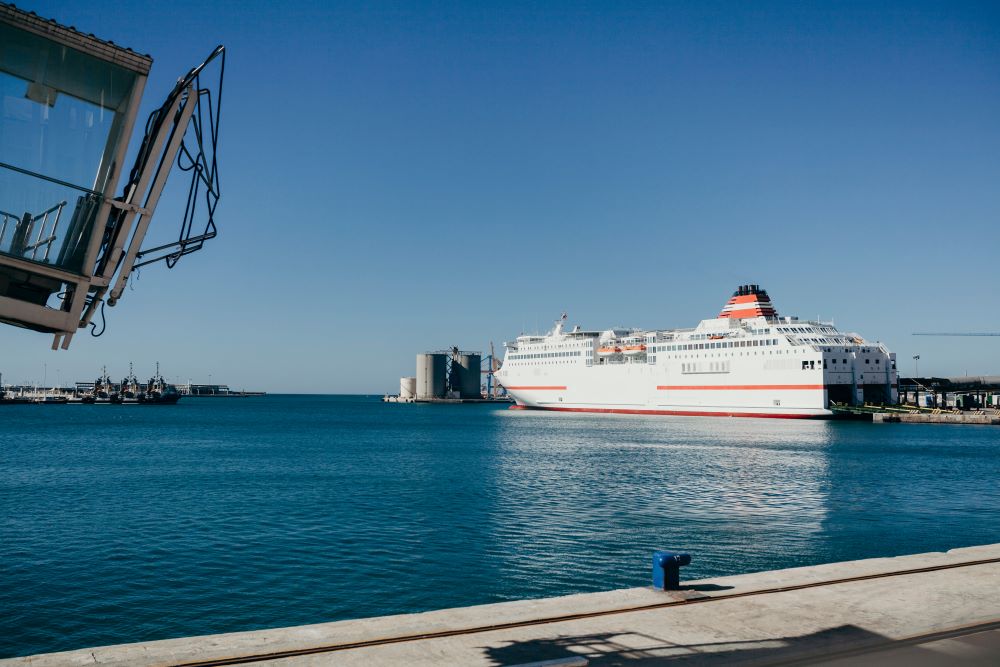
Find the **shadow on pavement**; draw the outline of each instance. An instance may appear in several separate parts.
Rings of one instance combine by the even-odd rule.
[[[684,644],[641,633],[601,633],[513,642],[503,646],[482,647],[486,657],[494,665],[507,667],[535,662],[584,657],[590,666],[626,665],[663,665],[680,663],[704,665],[744,663],[765,664],[776,661],[804,664],[831,658],[846,650],[882,647],[893,644],[889,638],[853,625],[845,625],[805,635],[761,640]]]

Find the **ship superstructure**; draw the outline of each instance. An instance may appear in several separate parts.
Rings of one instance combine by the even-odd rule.
[[[703,320],[693,329],[611,329],[600,331],[565,328],[565,314],[547,335],[524,335],[507,344],[503,363],[496,376],[519,407],[586,412],[793,418],[821,418],[831,416],[830,404],[897,403],[898,391],[895,355],[879,342],[870,342],[855,333],[840,332],[832,323],[779,316],[766,291],[753,283],[739,287],[716,318]]]

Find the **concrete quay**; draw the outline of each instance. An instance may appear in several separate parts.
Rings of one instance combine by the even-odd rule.
[[[1000,414],[974,413],[957,413],[944,412],[940,413],[876,413],[871,416],[874,423],[927,423],[950,424],[967,424],[1000,425]]]
[[[979,665],[1000,665],[1000,543],[934,553],[829,564],[686,582],[679,591],[665,592],[640,588],[258,631],[154,641],[0,660],[2,666],[142,665],[157,666],[262,665],[288,667],[324,665],[567,665],[754,664]]]

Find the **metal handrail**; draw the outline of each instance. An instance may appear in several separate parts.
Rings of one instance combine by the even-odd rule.
[[[57,238],[57,230],[63,208],[67,205],[67,201],[63,201],[38,214],[39,215],[33,217],[30,224],[32,225],[39,220],[42,220],[34,243],[25,246],[24,251],[32,250],[31,259],[37,259],[38,250],[42,245],[46,246],[44,254],[41,260],[47,262],[54,242]],[[54,212],[56,213],[53,223],[48,235],[43,239],[49,215]]]
[[[0,216],[2,216],[2,224],[0,224],[0,247],[2,247],[3,238],[4,238],[8,223],[8,219],[13,219],[20,222],[21,217],[15,214],[7,212],[0,210]]]
[[[35,223],[41,220],[33,243],[26,243],[21,247],[16,249],[12,247],[8,250],[12,254],[26,255],[31,250],[31,260],[48,262],[52,246],[58,237],[57,232],[63,208],[67,205],[67,201],[63,201],[34,216],[27,214],[23,217],[8,212],[0,211],[3,221],[0,227],[0,243],[1,245],[7,228],[8,219],[15,219],[19,225],[26,218],[27,229],[24,234],[24,239],[30,239]],[[48,224],[49,217],[52,212],[56,214],[51,226],[46,236],[46,228]],[[45,245],[45,251],[40,259],[38,256],[39,249]]]

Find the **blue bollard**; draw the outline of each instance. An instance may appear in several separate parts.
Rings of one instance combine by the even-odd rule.
[[[660,590],[679,590],[679,568],[690,564],[691,558],[690,554],[668,551],[654,551],[652,565],[652,579],[654,588]]]

